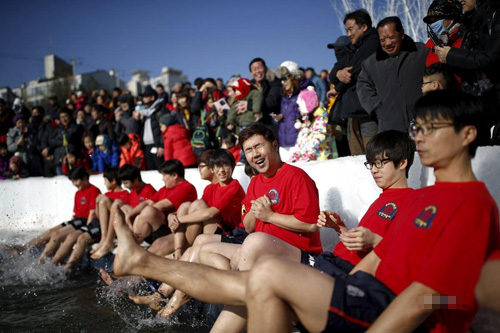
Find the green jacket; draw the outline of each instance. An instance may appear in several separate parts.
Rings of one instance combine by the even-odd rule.
[[[226,121],[226,125],[232,124],[237,128],[237,132],[239,131],[239,127],[249,125],[257,121],[255,116],[260,114],[263,101],[263,96],[261,92],[256,89],[252,89],[245,98],[242,99],[242,101],[251,101],[252,110],[248,110],[242,114],[237,114],[236,106],[239,100],[236,100],[230,108],[228,112]]]

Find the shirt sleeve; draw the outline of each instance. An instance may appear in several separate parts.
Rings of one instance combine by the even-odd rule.
[[[306,175],[305,175],[295,180],[295,183],[292,189],[291,197],[293,204],[293,216],[298,220],[302,222],[316,224],[319,213],[319,197],[317,188],[313,180]]]
[[[212,206],[218,209],[221,215],[223,220],[228,220],[231,218],[232,214],[236,208],[241,210],[241,201],[240,197],[238,193],[240,186],[236,181],[233,181],[229,188],[224,191],[220,197],[214,198],[214,202]]]
[[[183,186],[176,186],[172,192],[167,196],[167,199],[172,203],[176,210],[177,210],[182,203],[195,200],[197,196],[196,189],[194,186],[185,185]]]

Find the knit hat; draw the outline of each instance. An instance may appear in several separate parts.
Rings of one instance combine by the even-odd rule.
[[[314,111],[319,105],[319,100],[317,94],[312,86],[310,86],[306,89],[301,91],[298,96],[297,99],[297,103],[301,112],[304,113],[310,113]]]
[[[175,114],[173,113],[168,113],[163,115],[162,115],[159,120],[160,123],[163,124],[168,127],[176,124],[179,124],[179,122]]]
[[[111,141],[108,135],[104,134],[101,134],[96,137],[95,145],[97,146],[104,145],[108,150],[111,146]]]
[[[299,68],[298,64],[292,61],[285,61],[277,68],[276,73],[278,78],[281,79],[285,79],[290,76],[294,77],[295,79],[299,80],[303,78],[303,73]]]
[[[232,88],[235,92],[239,90],[240,94],[235,96],[236,99],[240,100],[244,98],[248,95],[252,88],[252,84],[250,80],[246,78],[239,78],[232,86]]]
[[[457,20],[461,17],[462,13],[462,6],[460,0],[434,0],[431,4],[428,10],[427,15],[422,19],[426,24],[430,24],[430,20],[433,18],[442,19],[446,18],[451,19]]]
[[[22,119],[26,121],[26,119],[25,119],[23,114],[18,114],[13,117],[13,121],[14,125],[16,124],[19,119]]]

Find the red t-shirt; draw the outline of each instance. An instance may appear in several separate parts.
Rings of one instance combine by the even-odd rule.
[[[154,194],[155,196],[156,190],[149,184],[147,184],[139,190],[135,189],[129,193],[128,204],[133,207],[135,207],[140,203],[147,200],[153,200]]]
[[[172,203],[176,210],[177,210],[180,205],[185,202],[191,202],[197,200],[197,193],[196,189],[192,184],[185,180],[171,188],[163,187],[156,193],[152,199],[155,203],[163,200],[168,199]]]
[[[474,291],[483,263],[491,252],[498,247],[499,234],[498,225],[498,208],[483,182],[444,183],[438,181],[436,185],[416,190],[409,205],[397,215],[396,219],[384,238],[373,251],[382,259],[374,276],[398,295],[413,282],[419,282],[448,297],[449,308],[436,310],[425,322],[425,326],[432,332],[466,332],[478,310],[474,295]]]
[[[414,190],[410,188],[399,188],[395,189],[385,189],[380,195],[371,205],[360,221],[359,226],[366,227],[371,231],[383,237],[391,224],[391,222],[395,217],[398,211],[404,207],[410,200],[411,194]],[[348,261],[354,265],[357,265],[372,249],[371,247],[360,251],[352,251],[347,249],[343,242],[339,242],[334,249],[334,254],[344,260]]]
[[[75,195],[74,202],[74,217],[83,218],[88,218],[90,210],[95,209],[96,205],[96,199],[99,194],[101,194],[100,190],[92,184],[87,188],[82,190],[78,190]]]
[[[105,193],[106,196],[113,200],[114,200],[118,199],[122,201],[126,204],[128,204],[129,192],[126,190],[123,190],[119,191],[110,191]]]
[[[269,197],[272,202],[272,210],[280,214],[292,215],[301,222],[315,224],[319,214],[319,202],[318,191],[314,181],[301,169],[285,163],[272,178],[267,178],[260,174],[252,178],[247,190],[247,194],[243,202],[242,210],[243,218],[251,208],[251,201],[259,198],[265,195]],[[319,232],[311,233],[304,232],[300,233],[284,229],[271,223],[261,221],[257,219],[255,229],[256,232],[264,232],[280,239],[300,249],[311,253],[318,254],[322,253],[322,250]]]
[[[214,207],[218,209],[222,217],[221,226],[224,231],[228,231],[237,228],[244,228],[241,215],[241,203],[245,196],[245,192],[237,180],[234,180],[226,186],[222,186],[218,183],[208,185],[204,190],[202,198],[210,207]]]

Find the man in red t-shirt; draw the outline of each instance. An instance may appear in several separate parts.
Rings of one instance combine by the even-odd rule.
[[[333,253],[328,251],[323,253],[315,260],[314,267],[331,275],[340,274],[348,274],[382,239],[396,216],[410,202],[409,198],[414,189],[408,188],[407,179],[410,167],[413,163],[415,151],[415,145],[407,133],[391,130],[377,134],[369,141],[366,148],[366,160],[365,165],[370,171],[378,187],[384,191],[379,196],[370,206],[357,226],[348,231],[338,213],[327,211],[321,212],[318,218],[318,226],[334,228],[338,233],[341,241],[333,248]]]
[[[119,199],[114,200],[109,211],[110,216],[108,220],[113,221],[115,209],[112,207],[117,207],[127,215],[127,223],[131,229],[134,217],[137,215],[130,215],[134,208],[143,202],[153,198],[157,191],[149,184],[143,183],[141,176],[140,171],[137,167],[130,165],[124,165],[119,169],[118,176],[124,186],[131,191],[126,202]],[[113,251],[114,247],[114,240],[116,235],[113,228],[113,224],[110,223],[107,234],[103,241],[100,242],[100,246],[92,253],[91,258],[94,259],[98,259]]]
[[[97,196],[101,193],[100,190],[89,182],[89,176],[86,170],[82,167],[78,167],[70,171],[68,176],[74,185],[78,190],[75,195],[74,204],[74,212],[72,220],[63,223],[48,230],[41,235],[31,240],[27,244],[27,248],[39,248],[45,246],[43,251],[38,260],[42,261],[45,257],[54,255],[63,241],[72,231],[77,230],[87,224],[87,219],[91,210],[95,209],[95,204]]]
[[[309,268],[274,258],[259,262],[250,273],[246,294],[250,320],[249,331],[273,331],[291,326],[293,312],[308,331],[369,331],[383,332],[425,330],[433,332],[466,332],[477,310],[473,292],[483,263],[490,253],[499,246],[498,207],[483,183],[478,182],[472,170],[471,159],[475,154],[483,109],[479,100],[464,93],[449,91],[438,91],[427,94],[418,101],[415,108],[416,121],[410,129],[422,164],[433,168],[437,184],[414,191],[411,205],[406,205],[404,210],[398,213],[394,222],[382,241],[344,278],[333,278]],[[263,307],[263,299],[268,306]]]

